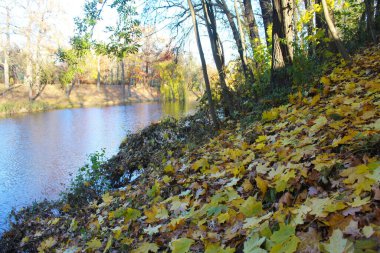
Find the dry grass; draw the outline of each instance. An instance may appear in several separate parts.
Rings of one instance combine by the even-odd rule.
[[[158,89],[149,87],[139,86],[131,88],[131,96],[124,102],[122,98],[122,87],[114,85],[101,86],[98,92],[96,85],[90,85],[86,84],[75,86],[71,93],[70,98],[66,98],[65,91],[58,85],[47,85],[40,97],[34,102],[30,103],[28,99],[28,90],[26,86],[22,85],[8,92],[4,95],[1,95],[5,89],[4,85],[0,83],[0,117],[8,116],[13,114],[40,111],[44,111],[54,109],[99,106],[115,105],[125,103],[149,101],[159,100],[160,95]]]

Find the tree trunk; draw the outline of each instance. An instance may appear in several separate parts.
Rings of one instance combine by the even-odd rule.
[[[313,36],[314,35],[313,31],[314,27],[314,23],[313,18],[309,23],[305,24],[307,25],[307,32],[309,37]],[[313,43],[309,41],[307,42],[308,52],[308,56],[310,57],[315,54],[314,49]],[[311,6],[311,0],[304,0],[305,9],[308,10]]]
[[[271,87],[278,86],[282,83],[282,86],[290,85],[291,83],[290,77],[286,70],[288,66],[292,65],[293,59],[293,30],[292,26],[293,8],[293,0],[273,0],[273,20],[272,43],[272,56]]]
[[[237,46],[238,52],[241,60],[243,72],[246,79],[247,80],[254,81],[253,74],[248,68],[247,59],[246,59],[244,50],[243,45],[239,31],[236,26],[233,15],[228,8],[227,4],[226,4],[225,0],[220,0],[218,2],[223,11],[227,17],[230,27],[232,31],[235,42]]]
[[[75,85],[75,84],[77,77],[75,77],[72,81],[72,83],[67,86],[66,89],[66,96],[69,100],[72,91]]]
[[[43,90],[41,86],[41,57],[40,48],[42,36],[43,31],[42,31],[41,27],[39,27],[38,32],[36,44],[35,55],[35,59],[34,63],[35,69],[34,74],[35,72],[35,79],[34,86],[37,93],[32,100],[35,100],[38,94],[39,97],[39,94],[42,89]],[[40,23],[40,25],[43,24],[44,20],[42,16]]]
[[[237,0],[234,0],[234,6],[237,22],[239,30],[240,39],[242,43],[242,47],[243,53],[244,61],[247,62],[247,58],[246,57],[247,53],[246,52],[245,35],[243,30],[243,26],[241,21],[240,14],[238,6],[238,4]]]
[[[4,50],[4,81],[5,87],[7,90],[10,86],[9,69],[9,60],[10,42],[10,9],[7,5],[6,10],[6,40]]]
[[[101,76],[100,73],[100,56],[98,56],[97,63],[97,90],[99,93],[100,89]]]
[[[328,26],[328,28],[336,46],[339,52],[342,56],[344,59],[344,60],[349,62],[351,61],[350,57],[341,40],[335,27],[335,25],[332,20],[330,15],[326,1],[327,0],[321,0],[324,14],[325,19]]]
[[[147,60],[145,67],[145,79],[144,83],[145,81],[145,86],[148,87],[149,75],[149,63]]]
[[[259,0],[263,21],[265,32],[266,38],[266,42],[268,47],[270,46],[268,36],[269,36],[268,31],[269,28],[273,21],[273,17],[272,6],[271,0]]]
[[[232,116],[233,109],[232,96],[228,88],[226,83],[225,62],[224,53],[221,41],[217,32],[217,28],[214,13],[212,9],[211,3],[206,0],[202,0],[202,6],[207,29],[211,46],[213,56],[216,67],[218,72],[219,78],[220,83],[222,91],[223,105],[226,116]]]
[[[112,63],[111,73],[110,74],[111,84],[114,85],[115,84],[114,81],[114,71],[113,67],[114,67]]]
[[[374,21],[374,0],[365,0],[365,10],[367,18],[367,22],[366,27],[367,35],[370,35],[373,42],[376,43],[376,35]]]
[[[376,8],[375,19],[375,27],[377,35],[379,35],[380,33],[380,0],[377,0]]]
[[[26,59],[26,70],[25,83],[28,87],[28,96],[30,101],[32,101],[33,97],[33,71],[32,64],[31,41],[31,22],[29,22],[26,38],[27,42],[26,43],[27,54]]]
[[[299,12],[298,5],[295,0],[293,0],[293,12],[292,10],[293,15],[292,22],[293,39],[293,44],[296,45],[301,45],[299,44],[303,42],[298,40],[301,39],[298,36],[297,25],[298,17],[299,19],[298,12]]]
[[[324,31],[325,35],[326,38],[330,37],[329,36],[328,28],[325,21],[323,13],[323,10],[322,12],[316,13],[315,14],[317,33],[319,29],[320,30]],[[320,38],[317,43],[315,49],[316,47],[316,54],[320,60],[324,58],[324,52],[328,45],[325,41],[324,38]],[[323,5],[321,3],[321,0],[315,0],[315,3],[319,5]],[[331,48],[332,48],[331,44],[330,47]],[[334,47],[335,49],[335,44]]]
[[[251,42],[251,44],[253,49],[260,45],[260,38],[257,24],[255,19],[251,2],[251,0],[243,0],[245,18],[247,22],[249,30],[249,35]]]
[[[196,14],[192,3],[191,0],[187,0],[188,5],[191,13],[194,31],[195,36],[198,49],[201,61],[204,80],[205,81],[206,91],[208,102],[211,118],[213,122],[215,128],[219,128],[219,123],[218,119],[216,115],[214,103],[212,97],[211,87],[207,70],[207,67],[205,58],[202,46],[198,28],[198,24],[196,18]]]
[[[123,99],[124,101],[126,97],[125,82],[125,70],[124,59],[121,59],[121,66],[120,64],[121,70],[121,83],[123,91]],[[128,88],[127,97],[129,98],[131,96],[130,85],[131,84],[128,84]]]

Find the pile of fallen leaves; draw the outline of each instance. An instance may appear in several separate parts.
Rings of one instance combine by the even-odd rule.
[[[210,127],[210,122],[205,111],[199,111],[192,115],[188,116],[180,120],[169,118],[158,123],[154,123],[137,133],[131,134],[124,140],[120,146],[118,154],[113,157],[105,164],[104,168],[107,173],[106,177],[109,179],[113,187],[119,187],[124,185],[129,182],[131,177],[137,172],[142,173],[144,169],[150,166],[160,166],[163,155],[166,155],[166,150],[176,150],[174,156],[178,156],[182,155],[181,148],[190,144],[195,146],[199,146],[213,136],[215,136],[215,132]]]
[[[64,206],[57,216],[49,213],[23,221],[29,224],[30,230],[25,231],[17,250],[31,249],[31,244],[41,252],[169,252],[263,252],[380,252],[380,162],[379,158],[380,124],[380,47],[376,46],[356,56],[348,67],[343,64],[321,79],[322,89],[312,89],[307,98],[300,93],[290,97],[290,104],[264,112],[261,121],[254,123],[247,129],[240,129],[239,123],[234,130],[222,130],[218,135],[196,151],[184,150],[184,155],[176,159],[169,150],[160,170],[156,169],[123,188],[105,193],[100,201],[95,201],[80,210],[75,210],[68,205]]]

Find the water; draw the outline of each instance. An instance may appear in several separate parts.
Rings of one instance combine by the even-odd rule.
[[[37,201],[45,199],[53,200],[58,198],[60,193],[71,179],[71,174],[75,174],[78,169],[86,163],[88,155],[105,147],[107,158],[117,153],[119,145],[127,133],[139,130],[153,122],[169,115],[177,118],[194,110],[194,104],[176,104],[143,103],[130,105],[94,108],[68,109],[20,116],[15,118],[0,119],[0,233],[6,226],[6,218],[12,208],[19,208]]]

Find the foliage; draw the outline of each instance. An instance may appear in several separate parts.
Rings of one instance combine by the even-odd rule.
[[[77,174],[70,184],[67,190],[62,195],[64,200],[68,201],[69,204],[73,205],[81,205],[92,199],[96,196],[102,195],[106,190],[110,189],[110,181],[106,177],[104,166],[106,160],[104,148],[102,151],[93,153],[94,154],[89,155],[89,163],[79,169]]]
[[[354,48],[361,44],[368,39],[369,34],[364,34],[366,33],[365,28],[365,24],[363,24],[364,20],[361,19],[364,11],[365,10],[363,1],[353,0],[348,0],[343,3],[341,8],[336,8],[334,11],[334,15],[336,22],[337,27],[339,28],[342,34],[342,38],[345,43],[350,47],[348,48]]]
[[[180,156],[172,155],[179,149],[168,150],[160,166],[152,165],[135,181],[121,188],[106,192],[101,198],[73,211],[65,204],[60,208],[61,216],[57,218],[46,215],[26,218],[25,223],[33,223],[33,228],[25,232],[21,247],[28,245],[48,251],[106,251],[110,249],[135,252],[154,252],[171,250],[177,252],[195,251],[200,252],[321,252],[377,252],[380,246],[379,235],[378,202],[380,198],[380,160],[378,147],[380,142],[379,77],[377,73],[379,66],[380,48],[376,46],[355,57],[351,65],[342,64],[320,80],[322,90],[311,89],[306,97],[300,92],[291,96],[290,103],[265,112],[260,120],[243,129],[237,124],[234,128],[219,130],[218,135],[194,150],[183,147]]]
[[[161,84],[160,88],[162,97],[164,101],[184,101],[186,97],[186,85],[184,77],[184,70],[182,66],[171,60],[167,60],[156,64],[157,70],[160,76]]]
[[[323,64],[325,63],[319,59],[315,56],[309,56],[301,47],[295,46],[293,62],[292,66],[289,67],[287,71],[291,74],[293,82],[293,86],[298,87],[310,86],[321,76],[324,69]]]
[[[62,86],[64,87],[68,87],[74,80],[77,76],[79,74],[83,71],[84,61],[85,52],[83,51],[78,51],[84,49],[80,48],[79,47],[77,51],[76,49],[64,49],[60,48],[57,53],[58,60],[61,62],[66,64],[66,65],[65,69],[61,72],[59,76],[59,80]]]
[[[137,53],[139,46],[137,39],[142,35],[139,27],[140,22],[135,18],[137,14],[132,0],[118,0],[106,1],[90,0],[85,3],[84,10],[84,17],[75,19],[77,30],[77,37],[88,41],[90,47],[94,49],[98,54],[109,55],[121,59],[130,53]],[[117,16],[117,21],[115,25],[106,27],[106,29],[109,39],[108,41],[98,41],[93,38],[93,34],[95,27],[102,18],[102,13],[107,5],[109,8],[116,10]]]

